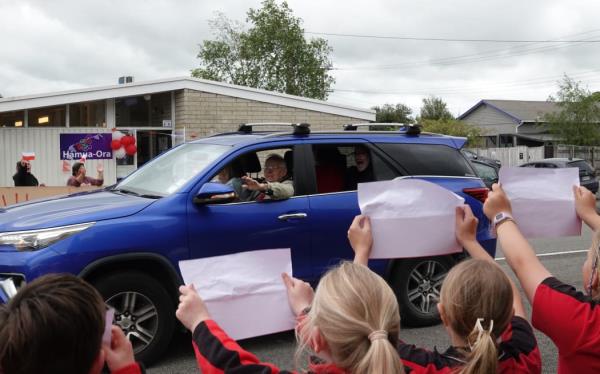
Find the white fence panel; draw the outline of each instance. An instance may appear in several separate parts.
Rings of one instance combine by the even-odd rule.
[[[544,147],[536,147],[519,146],[515,147],[496,148],[476,149],[472,149],[476,154],[491,158],[500,160],[503,167],[504,166],[518,166],[525,163],[544,159]]]

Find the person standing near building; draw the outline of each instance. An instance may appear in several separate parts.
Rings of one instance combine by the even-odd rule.
[[[97,178],[93,178],[86,176],[86,170],[84,164],[81,162],[76,162],[72,167],[72,175],[67,182],[67,186],[79,187],[83,185],[103,186],[103,169],[102,165],[98,165],[97,170]]]
[[[39,184],[37,179],[31,172],[31,165],[29,161],[23,160],[19,160],[16,165],[16,172],[13,176],[13,179],[15,187],[30,186],[38,186]]]

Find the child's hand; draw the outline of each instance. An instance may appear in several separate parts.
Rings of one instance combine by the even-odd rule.
[[[104,171],[104,167],[103,163],[99,162],[101,163],[98,163],[96,168],[98,173],[102,173]]]
[[[189,330],[193,332],[199,323],[211,318],[203,301],[198,294],[193,284],[188,286],[180,286],[179,290],[181,294],[179,298],[180,302],[176,311],[176,316],[181,323]]]
[[[490,191],[486,200],[483,206],[484,212],[488,219],[493,220],[495,216],[499,213],[504,212],[508,213],[512,215],[512,209],[510,201],[500,185],[495,183],[492,187],[492,191]]]
[[[592,218],[597,215],[596,208],[596,199],[594,194],[586,188],[584,187],[573,186],[573,190],[575,198],[575,204],[577,215],[583,220],[587,222]]]
[[[355,253],[355,258],[354,262],[367,265],[373,242],[369,217],[362,215],[358,215],[354,219],[348,231],[348,238]]]
[[[124,334],[120,327],[112,325],[111,330],[111,341],[110,346],[105,344],[102,349],[105,351],[106,363],[111,372],[115,372],[131,364],[135,363],[134,355],[132,345],[131,343]]]
[[[476,242],[476,234],[478,222],[478,219],[474,216],[470,206],[465,204],[461,207],[456,207],[456,231],[455,235],[458,242],[463,248],[468,248],[470,243]]]
[[[283,282],[287,290],[289,303],[294,315],[298,316],[305,308],[311,305],[314,297],[314,292],[310,284],[301,280],[291,277],[286,273],[282,273]]]

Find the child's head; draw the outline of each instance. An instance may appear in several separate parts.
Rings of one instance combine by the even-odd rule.
[[[321,346],[336,365],[352,373],[404,373],[403,368],[395,347],[397,342],[400,329],[399,307],[394,293],[384,280],[365,266],[348,262],[344,262],[330,271],[321,279],[317,288],[311,309],[307,316],[307,320],[301,332],[302,340],[306,342],[315,337],[322,339]]]
[[[94,288],[76,276],[63,274],[41,276],[22,288],[8,304],[0,309],[0,372],[7,374],[18,373],[22,374],[47,373],[76,374],[98,372],[102,369],[104,361],[101,351],[101,343],[105,322],[105,309],[102,297]]]
[[[468,362],[461,373],[496,372],[497,360],[497,352],[496,341],[509,324],[513,314],[513,294],[511,285],[505,273],[497,265],[484,260],[469,259],[455,266],[448,274],[442,286],[439,308],[444,325],[465,342],[468,354]]]
[[[600,300],[600,290],[599,283],[598,266],[600,266],[600,230],[594,233],[591,246],[588,251],[586,259],[582,267],[583,285],[589,296],[596,300]]]

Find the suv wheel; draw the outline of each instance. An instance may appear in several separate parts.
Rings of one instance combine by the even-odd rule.
[[[440,321],[437,306],[439,300],[442,283],[454,263],[452,257],[446,256],[441,257],[433,257],[417,258],[402,260],[395,265],[392,275],[390,283],[396,294],[400,307],[402,322],[408,326],[427,326],[436,324]]]
[[[174,308],[171,298],[163,286],[155,279],[141,272],[112,273],[93,283],[103,297],[107,306],[115,309],[114,324],[120,327],[131,342],[137,359],[148,364],[161,355],[170,342],[174,327]]]

